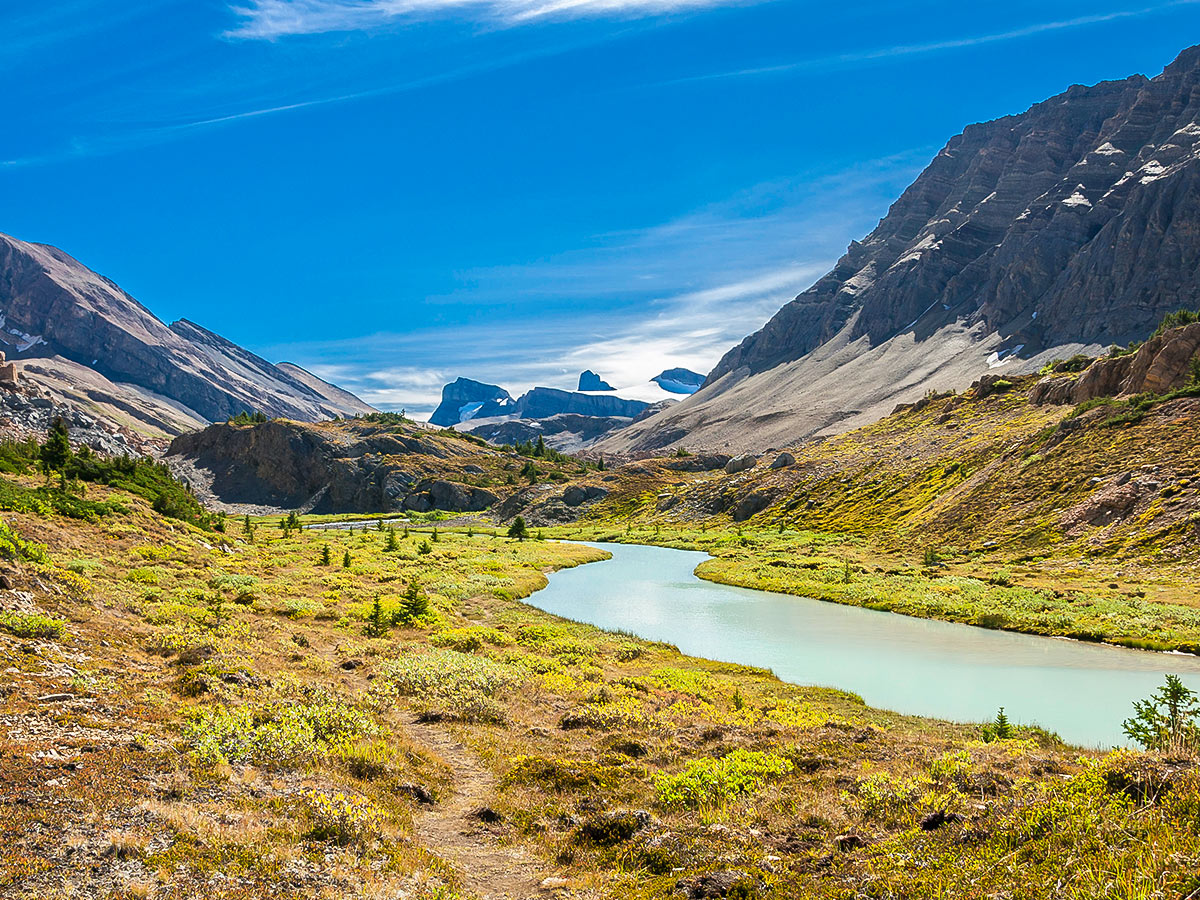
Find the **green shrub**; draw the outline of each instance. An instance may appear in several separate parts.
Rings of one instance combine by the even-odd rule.
[[[35,542],[25,540],[5,522],[0,521],[0,557],[8,559],[17,559],[40,563],[46,563],[48,559],[46,548],[42,545]]]
[[[737,797],[758,791],[770,781],[789,774],[794,768],[790,761],[774,753],[738,749],[720,758],[704,758],[690,762],[681,773],[674,775],[659,774],[654,780],[659,803],[667,808],[718,809]]]
[[[512,638],[503,632],[493,628],[479,627],[465,627],[443,631],[433,635],[430,640],[433,645],[451,649],[463,653],[477,652],[486,644],[498,646],[510,646],[513,642]]]
[[[414,705],[424,718],[501,724],[505,720],[504,709],[494,698],[500,690],[514,684],[519,680],[516,672],[510,667],[486,658],[451,650],[441,649],[428,652],[410,654],[385,664],[373,692],[378,699],[385,700],[399,696],[416,697]]]
[[[21,613],[0,611],[0,628],[20,638],[53,640],[61,639],[65,632],[65,622],[61,620],[35,613]]]
[[[308,702],[293,699],[279,700],[257,706],[205,706],[193,710],[183,728],[184,740],[197,760],[209,763],[222,762],[247,762],[265,766],[292,766],[325,755],[347,742],[377,733],[376,727],[364,713],[334,698],[322,697]]]

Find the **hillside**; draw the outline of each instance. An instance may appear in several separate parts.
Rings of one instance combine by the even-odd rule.
[[[1192,304],[1200,291],[1200,243],[1194,238],[1200,217],[1200,48],[1191,48],[1152,80],[1138,76],[1088,87],[1076,86],[1019,114],[972,126],[950,140],[864,241],[854,242],[832,270],[721,359],[699,392],[667,411],[613,435],[598,446],[613,453],[678,445],[737,451],[789,445],[808,435],[837,433],[879,419],[897,403],[917,401],[927,390],[960,389],[985,372],[1031,373],[1051,359],[1142,339],[1167,312]]]
[[[0,645],[7,669],[0,762],[0,885],[15,896],[193,897],[386,896],[428,900],[549,896],[592,898],[846,898],[868,883],[878,896],[1053,896],[1065,887],[1080,897],[1103,896],[1114,885],[1151,877],[1170,898],[1198,888],[1195,768],[1158,754],[1081,752],[1036,729],[949,723],[882,712],[839,690],[784,684],[765,670],[687,657],[672,647],[555,618],[518,602],[547,583],[544,572],[600,559],[604,551],[556,541],[513,541],[486,530],[327,531],[282,527],[278,518],[195,527],[160,515],[138,494],[94,484],[86,517],[35,507],[5,513]],[[4,495],[40,489],[40,475],[3,474]],[[726,553],[742,543],[728,532]]]
[[[157,437],[176,435],[209,421],[223,420],[246,410],[310,421],[371,411],[368,405],[304,371],[276,366],[186,319],[167,326],[126,292],[57,248],[0,235],[0,350],[19,361],[23,377],[49,392],[52,399],[136,432]]]

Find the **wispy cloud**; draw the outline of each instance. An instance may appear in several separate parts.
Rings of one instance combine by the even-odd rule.
[[[286,36],[383,29],[413,19],[463,11],[475,16],[507,24],[517,24],[533,20],[578,18],[602,16],[637,17],[728,4],[731,0],[253,0],[247,5],[236,5],[231,8],[240,20],[226,35],[232,38],[275,40]]]
[[[579,372],[586,368],[597,370],[626,397],[654,401],[670,396],[648,380],[667,367],[682,366],[706,373],[720,356],[748,330],[755,328],[828,268],[828,260],[759,273],[741,281],[656,299],[635,314],[615,318],[599,313],[549,321],[504,321],[399,334],[377,334],[351,340],[274,348],[274,354],[305,358],[309,370],[351,391],[373,405],[427,415],[438,404],[441,386],[461,375],[500,384],[515,395],[537,385],[574,389]],[[388,366],[385,360],[417,357],[432,363],[427,366]]]
[[[667,81],[659,84],[678,84],[720,79],[773,75],[805,70],[824,69],[873,63],[1011,41],[1051,33],[1145,17],[1199,4],[1200,0],[1171,0],[1165,3],[1049,21],[991,33],[918,43],[894,45],[875,49],[814,57],[769,66],[749,67],[696,75]]]
[[[441,385],[459,376],[500,384],[515,395],[537,385],[574,389],[580,370],[593,368],[628,397],[653,401],[669,396],[648,380],[664,369],[680,365],[704,373],[729,349],[828,269],[850,239],[866,232],[902,185],[906,184],[933,150],[921,150],[828,173],[808,173],[792,180],[763,183],[676,219],[649,228],[598,235],[594,245],[524,265],[473,270],[463,273],[463,290],[436,299],[441,304],[464,304],[488,312],[472,323],[400,333],[376,333],[348,339],[253,347],[268,358],[293,360],[379,406],[428,415],[439,401]]]

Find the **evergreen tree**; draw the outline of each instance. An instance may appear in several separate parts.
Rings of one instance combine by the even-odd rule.
[[[546,456],[546,446],[543,437],[539,434],[536,444],[533,451],[533,455],[540,458]]]
[[[322,546],[321,559],[321,565],[326,566],[330,566],[332,563],[332,556],[330,548],[328,544]]]
[[[343,568],[350,568],[352,561],[350,552],[347,548],[344,553],[342,564]]]
[[[429,609],[428,599],[421,589],[419,582],[415,578],[409,582],[403,598],[402,611],[405,620],[411,623],[415,621],[428,613]]]
[[[387,634],[388,630],[389,622],[383,611],[380,597],[376,595],[373,601],[372,609],[368,617],[367,623],[364,629],[364,633],[370,637],[382,637]]]
[[[65,421],[60,415],[53,420],[46,439],[40,449],[39,455],[43,470],[48,478],[51,471],[62,471],[72,457],[72,451],[69,438],[69,431]]]
[[[432,534],[431,536],[433,542],[439,542],[439,535],[438,530],[435,525],[432,530]]]
[[[528,535],[528,530],[523,517],[517,516],[509,527],[507,534],[509,538],[514,538],[520,541],[524,541]]]
[[[243,521],[243,529],[245,534],[250,535],[253,528],[249,514],[245,514]]]
[[[398,548],[398,542],[396,536],[395,528],[389,528],[388,533],[387,542],[385,548],[386,551],[396,551]]]

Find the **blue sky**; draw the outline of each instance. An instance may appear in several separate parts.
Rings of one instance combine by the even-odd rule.
[[[1200,0],[966,3],[929,0],[835,4],[777,0],[113,0],[0,5],[0,82],[7,102],[0,137],[0,231],[61,247],[121,285],[165,320],[187,317],[271,359],[296,361],[383,406],[428,412],[444,382],[462,374],[519,391],[535,384],[572,387],[580,369],[594,368],[629,396],[662,397],[646,379],[676,364],[706,371],[723,352],[829,267],[850,239],[863,236],[942,144],[967,124],[1022,110],[1071,84],[1159,72],[1186,44],[1200,40]]]

